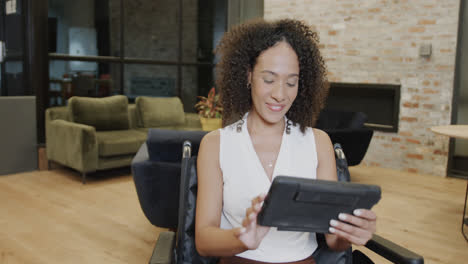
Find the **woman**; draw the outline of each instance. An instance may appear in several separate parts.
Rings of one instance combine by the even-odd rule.
[[[315,263],[311,255],[317,247],[316,237],[314,233],[278,231],[274,228],[257,225],[256,218],[262,203],[274,177],[278,175],[286,175],[337,181],[333,147],[327,134],[312,127],[323,107],[328,90],[325,73],[325,66],[318,49],[318,37],[309,27],[298,21],[286,19],[274,22],[257,21],[239,26],[226,33],[217,49],[221,59],[217,67],[217,85],[221,92],[224,111],[222,129],[207,134],[202,140],[198,155],[198,190],[196,220],[196,246],[199,253],[205,256],[220,256],[223,263]],[[354,215],[342,214],[330,223],[330,233],[325,235],[328,246],[335,251],[346,250],[351,244],[364,245],[372,236],[376,227],[376,215],[371,210],[355,210]]]

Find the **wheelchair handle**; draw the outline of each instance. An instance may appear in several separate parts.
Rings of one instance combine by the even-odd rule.
[[[183,153],[182,157],[185,158],[191,157],[191,149],[192,145],[190,141],[186,140],[185,142],[184,140],[183,147]]]

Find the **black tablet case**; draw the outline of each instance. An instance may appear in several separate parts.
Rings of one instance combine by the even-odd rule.
[[[379,186],[343,182],[327,181],[285,176],[276,176],[271,186],[262,208],[258,216],[258,221],[259,225],[276,227],[280,230],[324,233],[328,233],[330,219],[338,220],[338,213],[344,213],[353,214],[354,209],[370,209],[381,199],[381,190]]]

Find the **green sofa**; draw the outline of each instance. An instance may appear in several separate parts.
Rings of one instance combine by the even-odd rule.
[[[149,128],[185,130],[201,130],[201,125],[197,113],[184,113],[182,103],[178,97],[167,97],[163,98],[149,97],[140,97],[136,98],[135,104],[128,104],[127,96],[118,95],[110,97],[98,98],[76,97],[70,98],[66,107],[52,107],[46,110],[45,126],[46,130],[46,149],[48,160],[67,166],[81,172],[83,183],[85,183],[87,173],[113,168],[128,166],[141,145],[145,142]]]

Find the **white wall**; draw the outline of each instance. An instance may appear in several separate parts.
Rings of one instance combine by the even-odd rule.
[[[20,172],[36,170],[38,162],[37,157],[37,139],[36,116],[36,96],[7,96],[5,97],[0,97],[0,124],[5,124],[0,131],[0,175],[12,174]]]

